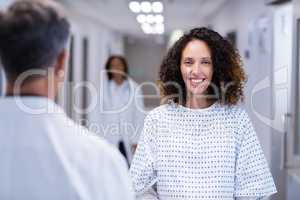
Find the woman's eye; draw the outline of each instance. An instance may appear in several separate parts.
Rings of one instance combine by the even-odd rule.
[[[193,64],[192,63],[191,61],[185,61],[184,64],[189,65]]]
[[[202,64],[209,65],[212,63],[209,61],[202,61]]]

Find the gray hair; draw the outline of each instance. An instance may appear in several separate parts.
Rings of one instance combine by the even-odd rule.
[[[0,58],[7,76],[7,78],[12,80],[25,71],[35,69],[44,69],[52,66],[63,49],[66,48],[67,43],[70,33],[70,25],[64,13],[64,11],[60,5],[51,0],[24,0],[20,1],[17,1],[10,5],[7,10],[0,14]]]

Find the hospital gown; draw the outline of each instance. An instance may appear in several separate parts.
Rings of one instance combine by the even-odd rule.
[[[145,120],[142,136],[132,163],[130,171],[133,181],[136,194],[140,199],[149,199],[172,200],[182,199],[191,200],[222,200],[245,199],[261,199],[277,192],[267,163],[255,132],[247,114],[243,109],[236,106],[221,106],[218,102],[205,109],[191,109],[173,103],[160,106],[149,113]]]

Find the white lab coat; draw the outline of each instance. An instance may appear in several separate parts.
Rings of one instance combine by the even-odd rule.
[[[141,88],[138,88],[137,83],[132,80],[129,78],[123,82],[122,85],[118,85],[113,81],[106,81],[104,88],[104,94],[99,98],[103,98],[103,104],[100,110],[100,126],[101,134],[107,141],[116,146],[118,146],[119,142],[123,141],[126,149],[126,153],[128,157],[128,161],[131,162],[133,155],[133,153],[131,149],[131,145],[137,144],[139,139],[140,133],[142,129],[145,115],[144,101],[142,95]]]
[[[20,102],[15,102],[14,97],[0,98],[0,111],[1,115],[0,124],[0,199],[11,200],[96,200],[133,200],[133,195],[125,161],[118,151],[100,138],[95,136],[84,128],[76,124],[65,115],[62,109],[49,99],[41,97],[22,97]],[[42,114],[32,114],[32,110],[36,113],[37,109],[45,109]]]

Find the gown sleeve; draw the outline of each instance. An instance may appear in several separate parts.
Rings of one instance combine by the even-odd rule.
[[[242,136],[241,144],[238,150],[238,154],[236,160],[235,185],[235,196],[237,199],[242,198],[248,198],[258,200],[262,199],[272,194],[276,193],[276,188],[265,157],[264,155],[257,136],[252,124],[246,112],[243,112],[239,121],[239,131]]]
[[[157,176],[155,162],[156,157],[155,136],[154,138],[155,130],[155,120],[151,119],[151,116],[148,115],[145,120],[143,130],[138,145],[136,152],[134,156],[130,170],[130,173],[133,183],[134,190],[138,199],[153,199],[157,196],[152,188],[157,181]]]

